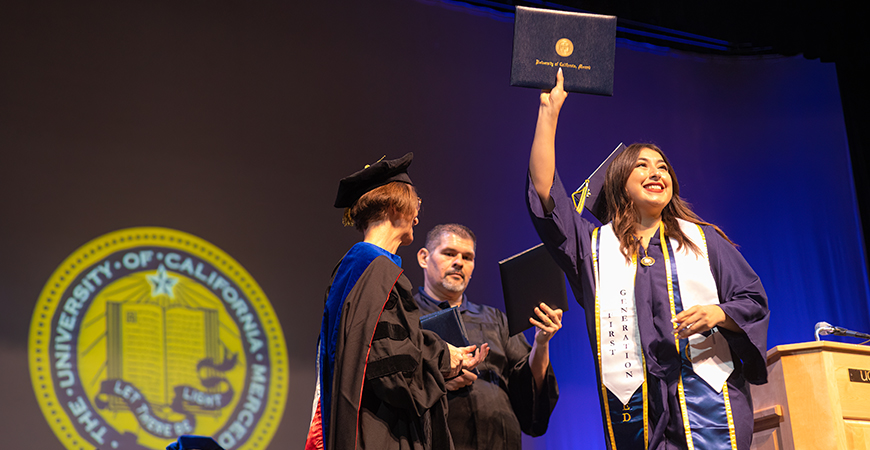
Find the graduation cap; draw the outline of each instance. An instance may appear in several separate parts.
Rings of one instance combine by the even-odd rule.
[[[204,436],[181,435],[176,442],[172,443],[165,448],[168,450],[225,450],[215,442],[213,438]]]
[[[606,216],[607,205],[604,196],[600,195],[605,181],[607,169],[615,157],[622,153],[626,148],[622,142],[611,153],[571,196],[576,210],[579,215],[585,206],[602,224]]]
[[[403,182],[409,184],[413,184],[406,171],[413,160],[413,153],[409,152],[400,158],[392,160],[380,160],[351,175],[341,179],[334,206],[338,208],[350,208],[361,197],[366,193],[374,189],[392,182]]]

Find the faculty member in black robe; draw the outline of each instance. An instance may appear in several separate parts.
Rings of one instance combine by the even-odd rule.
[[[443,224],[435,227],[428,233],[426,245],[418,251],[418,263],[424,270],[424,284],[414,296],[423,314],[433,313],[449,307],[458,307],[470,342],[488,342],[490,349],[489,357],[477,367],[480,376],[466,370],[458,377],[447,383],[449,408],[448,423],[457,450],[513,450],[522,448],[522,432],[532,436],[542,436],[547,430],[550,416],[558,398],[558,386],[549,359],[549,341],[561,327],[562,310],[553,310],[543,303],[539,308],[534,345],[530,345],[522,333],[510,337],[505,314],[492,307],[471,302],[464,295],[475,266],[476,238],[471,230],[460,224]]]
[[[335,206],[345,209],[344,225],[353,225],[364,234],[364,240],[351,248],[336,268],[327,296],[318,346],[317,366],[319,374],[306,449],[346,450],[351,449],[453,449],[446,421],[445,377],[455,376],[464,368],[474,367],[486,357],[488,348],[485,344],[475,354],[475,346],[456,348],[444,342],[437,335],[419,328],[419,313],[412,297],[411,284],[402,273],[401,260],[395,253],[398,247],[412,243],[420,203],[406,171],[414,155],[409,153],[400,159],[381,161],[341,180]]]

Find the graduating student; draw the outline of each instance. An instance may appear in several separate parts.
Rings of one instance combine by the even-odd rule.
[[[555,133],[560,110],[567,95],[560,70],[555,88],[541,93],[538,119],[530,157],[527,202],[537,233],[567,275],[576,299],[584,308],[600,386],[599,393],[608,449],[749,449],[753,430],[753,410],[748,383],[766,383],[766,337],[769,318],[766,295],[758,276],[719,228],[700,220],[680,197],[675,171],[662,151],[653,144],[632,144],[609,165],[601,192],[607,203],[599,229],[577,213],[555,170]]]
[[[413,155],[409,153],[400,159],[380,161],[341,180],[335,206],[345,209],[344,224],[354,226],[364,234],[364,240],[351,248],[336,268],[325,304],[317,358],[319,375],[306,449],[453,449],[446,418],[445,378],[458,375],[463,368],[472,368],[485,358],[488,350],[485,344],[475,353],[475,346],[456,348],[444,342],[434,333],[420,329],[418,308],[412,296],[412,286],[403,273],[400,257],[395,254],[398,247],[412,243],[420,201],[407,173]]]

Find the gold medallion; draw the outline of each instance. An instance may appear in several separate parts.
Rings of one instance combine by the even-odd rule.
[[[566,38],[562,38],[557,41],[555,47],[556,52],[559,56],[566,57],[570,56],[573,52],[574,48],[573,42]]]
[[[640,263],[644,266],[648,267],[654,264],[655,263],[655,259],[649,256],[644,256],[646,257],[641,258]]]

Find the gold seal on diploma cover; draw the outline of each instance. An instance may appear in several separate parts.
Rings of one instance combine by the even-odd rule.
[[[562,38],[557,41],[555,47],[556,52],[559,56],[566,57],[570,56],[573,52],[574,48],[573,42],[566,38]]]

